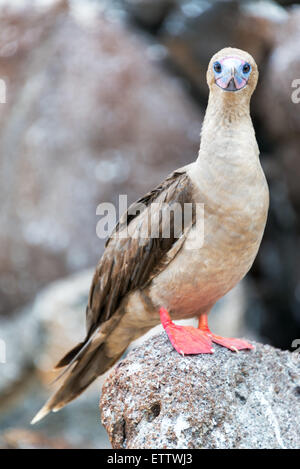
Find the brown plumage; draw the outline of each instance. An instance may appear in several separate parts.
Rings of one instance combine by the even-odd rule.
[[[122,217],[108,241],[93,278],[86,313],[87,334],[85,340],[63,357],[56,367],[67,367],[63,374],[67,373],[65,381],[32,421],[38,421],[51,411],[56,411],[78,396],[88,385],[117,361],[132,341],[160,322],[159,310],[162,306],[168,309],[175,320],[207,315],[213,305],[243,277],[252,265],[261,241],[266,221],[268,206],[268,188],[259,162],[257,145],[249,111],[250,99],[256,85],[258,74],[255,62],[250,55],[237,49],[226,48],[212,58],[208,68],[207,79],[210,89],[210,96],[203,127],[199,155],[196,162],[174,172],[152,191],[134,203]],[[219,80],[215,60],[226,63],[249,63],[252,69],[248,76],[240,71],[232,78],[230,72],[222,74]],[[204,243],[198,248],[193,247],[193,239],[200,237],[200,226],[195,217],[196,205],[200,203],[205,203],[204,222],[205,230]],[[192,204],[193,209],[190,224],[183,223],[183,208],[186,203]],[[163,215],[172,209],[170,236],[163,237],[170,217]],[[153,237],[150,229],[154,226],[159,236]]]
[[[103,344],[110,331],[117,325],[122,316],[123,310],[118,311],[121,301],[133,290],[145,288],[151,281],[171,260],[178,252],[182,244],[179,238],[182,233],[176,233],[176,210],[181,208],[180,217],[182,219],[184,203],[191,203],[191,184],[186,171],[178,169],[171,174],[157,187],[133,203],[123,215],[106,243],[105,250],[97,266],[91,285],[86,313],[86,320],[87,334],[85,340],[77,345],[58,362],[55,368],[70,367],[62,373],[61,377],[76,363],[64,384],[52,398],[48,401],[45,416],[48,412],[48,408],[57,410],[82,392],[98,376],[103,373],[114,364],[125,351],[126,347],[113,357],[106,356]],[[160,236],[155,238],[151,237],[147,230],[151,223],[151,206],[154,202],[160,205],[160,216],[158,222],[158,233],[163,233],[167,222],[171,220],[170,236],[166,238]],[[136,236],[122,236],[123,232],[130,226]],[[169,207],[174,211],[171,219],[163,214]],[[184,226],[183,220],[177,225]],[[170,251],[175,243],[177,248]]]

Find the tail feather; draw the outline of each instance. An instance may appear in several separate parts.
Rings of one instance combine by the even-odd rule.
[[[57,391],[50,398],[31,421],[31,424],[35,424],[51,412],[56,412],[58,411],[81,394],[98,376],[102,374],[115,364],[115,363],[122,355],[124,351],[117,356],[109,357],[105,355],[105,345],[103,344],[91,353],[89,353],[89,349],[70,371],[65,380]]]
[[[55,381],[59,380],[63,375],[67,375],[64,381],[60,387],[50,398],[33,419],[31,423],[34,424],[43,418],[52,411],[55,412],[59,410],[82,393],[98,376],[106,372],[123,354],[127,346],[112,356],[109,350],[109,346],[107,342],[109,336],[112,331],[117,325],[121,317],[121,310],[98,328],[87,341],[80,343],[64,356],[57,365],[56,368],[60,368],[67,365],[67,366],[58,377]]]
[[[78,344],[65,355],[63,357],[55,366],[54,368],[56,369],[64,367],[68,365],[75,357],[75,360],[78,353],[79,353],[84,346],[86,342],[84,341],[85,342],[81,342]]]

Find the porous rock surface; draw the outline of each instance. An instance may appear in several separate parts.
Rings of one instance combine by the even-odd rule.
[[[181,357],[172,347],[164,332],[152,338],[131,352],[110,374],[104,386],[100,405],[103,423],[108,433],[113,448],[267,448],[300,448],[300,360],[297,354],[279,350],[257,343],[254,351],[242,351],[237,354],[216,345],[214,355],[198,355]]]

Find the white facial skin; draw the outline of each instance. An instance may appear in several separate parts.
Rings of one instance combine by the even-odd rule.
[[[225,56],[227,57],[221,58],[213,63],[213,70],[216,84],[225,91],[234,92],[243,89],[247,85],[252,69],[251,64],[240,58],[236,56]]]

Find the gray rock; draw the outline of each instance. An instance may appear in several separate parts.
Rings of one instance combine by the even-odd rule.
[[[180,356],[172,347],[164,332],[152,338],[131,352],[111,373],[104,386],[100,406],[102,413],[102,420],[114,448],[300,448],[300,360],[299,355],[280,351],[271,347],[256,343],[255,351],[244,351],[236,354],[216,345],[214,355]]]
[[[104,448],[110,446],[104,429],[99,424],[99,417],[96,411],[99,400],[99,391],[101,387],[101,379],[94,383],[81,397],[57,414],[52,414],[40,423],[32,427],[29,422],[55,389],[51,383],[57,374],[53,370],[55,363],[72,347],[85,336],[85,308],[93,270],[86,270],[53,283],[39,293],[34,302],[9,320],[0,316],[0,340],[6,343],[6,352],[5,363],[0,362],[0,448],[33,448],[45,447]]]
[[[27,306],[12,318],[0,318],[0,342],[5,345],[5,355],[0,362],[0,409],[4,396],[13,397],[13,390],[26,380],[29,373],[37,371],[44,382],[48,383],[54,379],[53,368],[57,361],[71,348],[84,337],[85,327],[85,307],[87,302],[89,286],[92,278],[93,270],[88,270],[73,275],[65,279],[60,280],[49,285],[39,293],[33,303]]]
[[[18,393],[20,386],[28,380],[33,374],[35,367],[35,360],[37,356],[37,350],[41,350],[42,345],[45,338],[41,324],[34,315],[30,314],[30,308],[26,307],[23,311],[8,320],[7,318],[0,318],[0,341],[2,345],[2,352],[0,358],[0,409],[14,398],[14,392]]]

